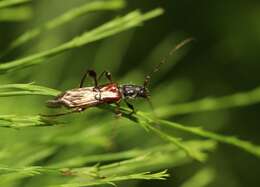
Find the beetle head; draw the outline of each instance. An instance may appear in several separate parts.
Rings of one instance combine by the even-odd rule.
[[[139,97],[143,98],[147,98],[149,96],[149,92],[146,87],[142,86],[135,85],[129,84],[128,85],[124,85],[121,87],[121,91],[124,97],[129,99],[133,99]]]

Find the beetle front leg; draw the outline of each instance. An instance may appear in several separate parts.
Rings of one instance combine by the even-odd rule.
[[[95,71],[93,70],[87,70],[83,76],[80,82],[80,86],[78,87],[82,88],[84,84],[86,77],[89,76],[93,78],[95,86],[96,88],[98,86],[97,75]]]
[[[135,113],[135,110],[133,105],[131,104],[126,100],[124,100],[126,104],[128,107],[129,108],[132,110],[129,114],[130,116]]]

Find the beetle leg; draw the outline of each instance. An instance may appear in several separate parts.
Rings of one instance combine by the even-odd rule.
[[[65,115],[70,114],[78,111],[73,110],[71,111],[62,113],[54,114],[40,114],[40,116],[45,117],[56,117]]]
[[[122,116],[122,112],[120,110],[120,106],[119,102],[114,103],[116,104],[115,112],[116,116],[117,117],[121,117]]]
[[[106,77],[110,82],[110,83],[114,82],[112,80],[112,76],[110,72],[105,70],[105,71],[102,72],[99,76],[97,80],[100,81],[100,80],[104,75],[104,73]]]
[[[72,110],[67,112],[55,114],[40,114],[40,116],[45,117],[56,117],[65,115],[70,114],[77,112],[81,112],[85,110],[85,108],[76,108]]]
[[[86,78],[88,76],[92,77],[94,81],[95,87],[99,86],[98,85],[97,76],[95,71],[93,70],[87,70],[83,76],[80,82],[80,86],[78,87],[82,88]]]
[[[130,115],[134,114],[135,112],[134,106],[131,104],[126,100],[124,100],[126,104],[128,107],[129,108],[132,110],[129,114]]]

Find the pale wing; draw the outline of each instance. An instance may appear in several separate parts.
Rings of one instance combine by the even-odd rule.
[[[61,99],[60,99],[63,103],[69,107],[73,107],[88,106],[92,106],[98,104],[99,100],[96,99],[99,92],[92,88],[94,87],[86,87],[84,88],[80,88],[67,91],[65,93]]]
[[[116,89],[114,89],[110,90],[112,86],[104,86],[106,87],[102,87],[99,89],[92,87],[87,87],[70,90],[66,91],[62,97],[61,96],[60,101],[70,108],[79,107],[83,107],[85,108],[98,105],[104,103],[108,103],[116,101],[121,97],[117,87],[112,87]]]

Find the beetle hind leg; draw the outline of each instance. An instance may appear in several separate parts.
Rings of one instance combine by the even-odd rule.
[[[84,84],[86,77],[89,76],[93,78],[95,86],[96,88],[98,85],[97,76],[95,71],[93,70],[87,70],[83,76],[80,82],[80,86],[78,87],[82,88]]]
[[[117,118],[121,117],[122,116],[122,112],[120,110],[120,105],[118,101],[117,103],[114,104],[116,104],[115,113]]]
[[[78,112],[81,112],[85,110],[85,108],[76,108],[70,111],[61,113],[53,114],[40,114],[40,116],[45,117],[57,117],[66,115]]]

